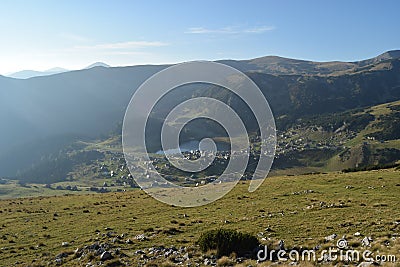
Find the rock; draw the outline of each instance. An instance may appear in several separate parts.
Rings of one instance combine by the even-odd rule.
[[[211,261],[207,258],[203,260],[205,261],[203,262],[205,266],[206,265],[207,266],[211,264]]]
[[[356,232],[355,234],[354,232],[354,236],[358,236],[356,237],[361,236],[361,233],[360,232]]]
[[[92,250],[96,250],[100,248],[99,244],[97,243],[93,243],[92,245],[88,246],[88,249]]]
[[[95,251],[95,255],[100,255],[106,251],[104,248],[101,247]]]
[[[68,254],[64,252],[61,253],[56,256],[56,259],[60,259],[68,257]]]
[[[185,253],[183,256],[184,261],[185,260],[189,260],[190,258],[189,253]]]
[[[330,235],[326,237],[325,236],[325,241],[333,241],[335,238],[336,240],[337,234],[333,234],[331,235]]]
[[[165,258],[167,258],[174,252],[171,250],[169,250],[165,252],[164,255]]]
[[[111,238],[112,237],[115,235],[115,232],[110,231],[106,233],[107,237]]]
[[[62,247],[66,247],[69,246],[69,242],[62,242]]]
[[[106,251],[102,253],[100,257],[100,260],[104,261],[112,259],[113,257],[111,253],[107,251]]]
[[[373,241],[371,237],[364,237],[361,242],[362,246],[367,247],[365,246],[370,246],[372,241]]]
[[[83,253],[83,249],[78,247],[77,249],[76,247],[76,251],[75,249],[74,254],[78,257],[80,257]]]
[[[144,234],[140,234],[140,235],[135,236],[135,239],[141,241],[143,241],[147,239],[145,235]]]
[[[133,241],[130,239],[128,239],[124,242],[127,244],[133,244]]]

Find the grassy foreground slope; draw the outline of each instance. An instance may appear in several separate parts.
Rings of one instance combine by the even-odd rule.
[[[262,242],[271,244],[284,239],[286,247],[296,247],[334,246],[337,241],[327,242],[324,238],[335,233],[339,238],[345,235],[351,246],[360,247],[361,240],[366,236],[371,236],[373,241],[370,249],[375,252],[395,254],[400,258],[400,171],[393,169],[351,173],[334,173],[310,175],[269,177],[255,193],[247,192],[248,182],[241,182],[225,197],[209,205],[196,208],[177,208],[158,202],[140,190],[117,193],[27,198],[0,201],[0,266],[43,266],[61,264],[65,266],[93,266],[100,262],[100,256],[92,253],[78,255],[74,252],[96,242],[109,244],[111,248],[118,248],[120,256],[114,254],[114,259],[102,262],[106,266],[149,264],[153,262],[136,251],[159,246],[175,246],[190,249],[190,253],[184,264],[204,263],[203,255],[195,244],[201,233],[209,229],[228,228],[257,235]],[[169,256],[153,260],[158,264],[172,261]],[[251,264],[255,266],[255,261],[248,260],[245,266]],[[361,236],[353,236],[358,231]],[[90,261],[94,265],[87,265]]]

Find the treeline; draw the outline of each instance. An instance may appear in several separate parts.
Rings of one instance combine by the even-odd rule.
[[[96,160],[104,158],[104,155],[98,151],[93,150],[91,151],[81,151],[69,154],[65,153],[61,153],[56,156],[50,156],[33,165],[29,168],[21,172],[17,175],[17,179],[24,183],[34,183],[49,184],[62,181],[65,181],[71,171],[73,171],[74,166],[78,165],[83,163],[88,164]]]
[[[383,169],[398,168],[400,167],[400,165],[399,163],[395,163],[393,164],[382,164],[366,166],[361,167],[349,168],[342,170],[342,172],[346,173],[353,172],[366,171]]]

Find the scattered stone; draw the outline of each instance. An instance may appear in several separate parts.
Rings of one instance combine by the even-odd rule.
[[[81,248],[76,248],[76,251],[75,249],[74,254],[78,256],[79,257],[82,255],[83,251],[83,249]]]
[[[56,256],[56,259],[60,259],[68,257],[68,254],[64,252],[61,253]]]
[[[189,260],[190,258],[190,256],[188,252],[183,255],[184,260]]]
[[[147,238],[144,234],[140,234],[140,235],[135,236],[135,239],[141,241],[147,240]]]
[[[68,247],[70,245],[69,242],[62,242],[62,247]]]
[[[337,235],[338,234],[333,234],[331,235],[330,235],[326,237],[325,236],[325,241],[332,241],[336,239]]]
[[[101,254],[100,259],[100,260],[104,261],[112,259],[113,257],[111,253],[107,251],[105,251]]]
[[[370,246],[372,241],[374,240],[370,237],[364,237],[361,242],[362,246],[367,247],[365,246]]]
[[[355,234],[354,232],[354,236],[358,237],[362,235],[361,234],[360,232],[356,232]]]
[[[115,235],[115,232],[112,232],[110,231],[106,233],[107,237],[111,238],[112,237]]]
[[[124,242],[127,244],[133,244],[133,241],[130,239],[128,239]]]

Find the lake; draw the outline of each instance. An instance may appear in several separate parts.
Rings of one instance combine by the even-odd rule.
[[[199,150],[199,145],[200,141],[196,140],[192,140],[181,144],[180,146],[180,150],[179,152],[179,149],[170,149],[165,151],[161,150],[157,151],[156,154],[176,154],[180,152],[181,151],[182,152],[188,152],[194,150]],[[222,142],[216,142],[218,152],[219,151],[226,151],[230,150],[230,146],[228,143]]]

